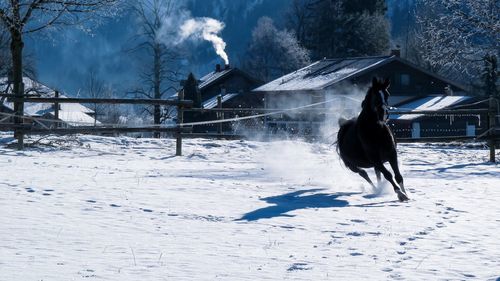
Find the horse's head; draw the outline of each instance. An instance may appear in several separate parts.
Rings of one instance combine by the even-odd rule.
[[[376,78],[373,78],[372,85],[369,89],[362,104],[363,110],[367,110],[376,114],[379,121],[387,122],[388,116],[388,112],[389,108],[388,101],[390,94],[388,91],[390,84],[389,78],[382,82]]]

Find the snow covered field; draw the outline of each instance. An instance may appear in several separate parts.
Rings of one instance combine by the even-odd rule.
[[[483,149],[417,145],[400,145],[400,160],[411,202],[399,203],[388,184],[374,191],[360,178],[342,167],[333,147],[323,144],[310,144],[296,141],[264,142],[240,141],[184,140],[184,157],[175,157],[175,140],[90,137],[83,136],[74,139],[68,138],[54,148],[41,146],[20,152],[4,145],[0,147],[0,191],[0,280],[343,280],[497,280],[500,276],[500,165],[486,164],[488,151]]]

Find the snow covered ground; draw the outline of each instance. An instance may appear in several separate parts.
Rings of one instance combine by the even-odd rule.
[[[264,142],[242,141],[184,140],[184,157],[173,157],[176,143],[172,140],[92,137],[83,136],[76,138],[66,138],[54,147],[39,146],[21,152],[4,145],[0,147],[0,215],[0,280],[336,280],[497,280],[500,276],[500,165],[487,164],[488,151],[483,149],[444,146],[400,145],[400,160],[411,202],[400,204],[387,184],[374,191],[358,177],[342,167],[333,147],[323,144],[310,144],[296,141]]]

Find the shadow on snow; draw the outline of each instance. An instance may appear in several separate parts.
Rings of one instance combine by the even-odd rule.
[[[349,206],[348,201],[340,199],[337,197],[357,195],[361,193],[337,193],[333,194],[321,193],[316,193],[324,189],[311,189],[307,190],[301,190],[281,195],[263,198],[261,200],[273,205],[253,211],[243,215],[241,218],[235,221],[256,221],[262,219],[267,219],[277,217],[293,217],[294,215],[286,214],[289,212],[302,209],[315,208],[337,208]]]

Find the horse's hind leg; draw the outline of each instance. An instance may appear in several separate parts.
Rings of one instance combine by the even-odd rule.
[[[381,173],[378,169],[374,169],[376,176],[378,185],[380,185],[381,179]]]
[[[375,186],[369,177],[366,171],[357,167],[353,166],[348,166],[348,168],[354,172],[359,174],[362,177],[374,188],[376,188]]]

